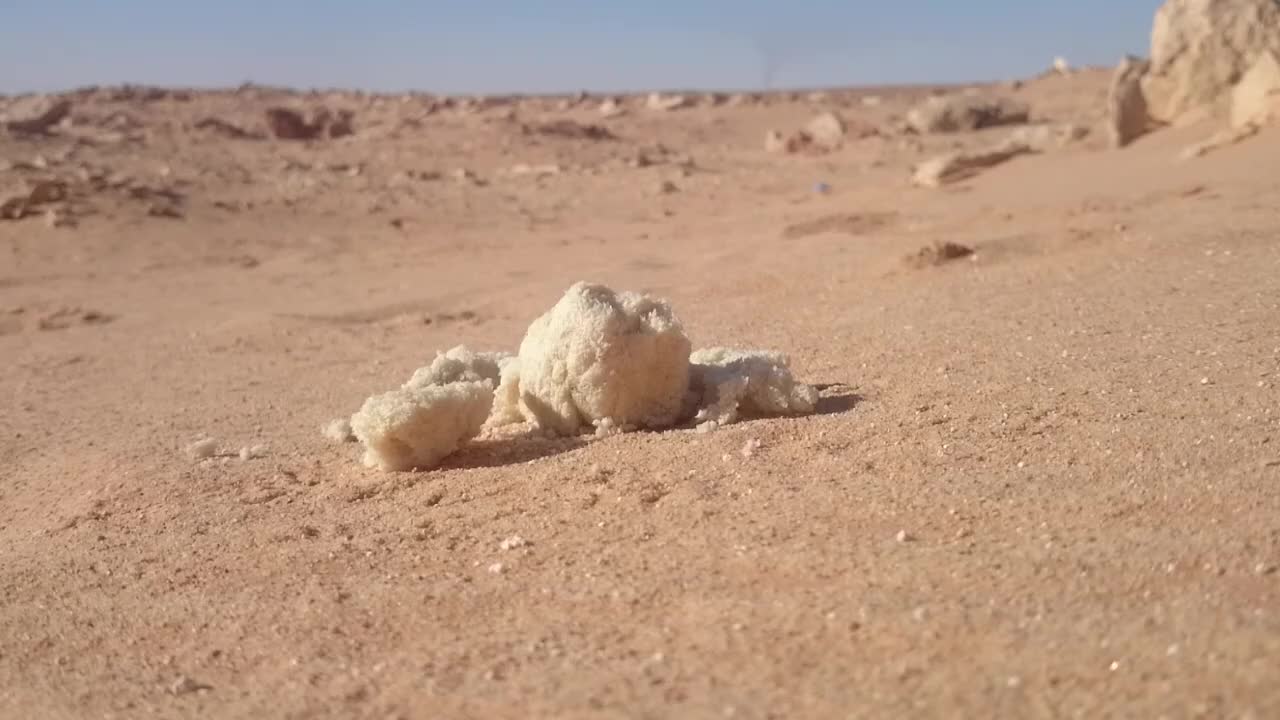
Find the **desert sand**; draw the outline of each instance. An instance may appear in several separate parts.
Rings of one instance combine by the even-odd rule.
[[[1212,120],[1168,127],[1111,150],[1105,129],[1110,70],[1075,70],[992,87],[880,89],[685,97],[688,107],[604,96],[475,99],[298,92],[253,86],[218,92],[109,87],[66,94],[71,113],[48,131],[0,133],[0,200],[17,197],[0,226],[0,713],[5,718],[360,718],[1275,717],[1280,714],[1280,243],[1280,131],[1273,127],[1199,158],[1182,152],[1218,130]],[[705,435],[685,429],[566,439],[482,438],[430,472],[386,473],[361,466],[359,446],[328,441],[320,430],[452,346],[514,351],[529,323],[580,279],[669,299],[695,345],[781,349],[823,396],[814,416],[742,422]],[[918,135],[904,126],[909,110],[934,93],[997,95],[1030,107],[1030,127],[1064,138],[930,188],[912,185],[916,166],[944,153],[990,149],[1028,125]],[[267,118],[270,107],[347,114],[353,133],[290,141]],[[847,124],[835,142],[777,143],[825,111]],[[6,98],[9,117],[35,117],[50,98]],[[188,445],[213,438],[215,457],[192,457]]]

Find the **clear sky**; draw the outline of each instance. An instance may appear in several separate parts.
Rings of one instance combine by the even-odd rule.
[[[1155,0],[643,0],[613,2],[577,0],[491,0],[484,2],[417,0],[0,0],[0,92],[59,89],[94,84],[132,83],[197,86],[232,86],[248,81],[304,87],[356,87],[374,90],[419,90],[454,93],[597,91],[644,89],[798,87],[993,80],[1027,76],[1046,68],[1058,54],[1075,64],[1113,64],[1126,52],[1146,55]]]

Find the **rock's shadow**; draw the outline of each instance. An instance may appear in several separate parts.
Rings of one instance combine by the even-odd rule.
[[[492,438],[472,442],[444,461],[438,469],[447,470],[506,467],[552,457],[583,448],[594,440],[594,435],[587,434],[575,437],[561,438],[547,438],[535,435],[520,435]],[[828,383],[815,385],[822,395],[818,402],[814,415],[834,415],[848,412],[865,400],[864,396],[852,391],[852,387],[841,383]],[[771,418],[744,418],[738,422],[762,422]],[[691,426],[682,426],[678,429],[691,429]]]
[[[841,383],[827,383],[814,385],[822,395],[816,405],[815,415],[833,415],[848,412],[866,400],[865,396],[853,391],[851,386]]]
[[[490,468],[512,466],[555,456],[585,447],[591,436],[550,439],[536,436],[518,436],[474,441],[450,457],[440,466],[440,470]]]

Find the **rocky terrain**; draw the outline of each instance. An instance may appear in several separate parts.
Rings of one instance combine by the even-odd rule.
[[[220,91],[119,87],[0,99],[0,635],[0,717],[34,717],[1272,717],[1280,712],[1280,403],[1280,210],[1274,158],[1280,150],[1280,14],[1274,1],[1171,0],[1155,19],[1151,56],[986,86],[843,89],[803,92],[480,98],[299,91],[252,86]],[[320,430],[455,345],[514,352],[528,324],[580,279],[669,298],[695,345],[782,349],[798,377],[820,388],[816,414],[689,430],[557,438],[525,433],[471,442],[431,472],[378,472]]]

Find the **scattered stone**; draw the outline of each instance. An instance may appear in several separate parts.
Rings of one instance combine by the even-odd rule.
[[[286,108],[278,107],[272,107],[265,111],[268,128],[276,139],[301,141],[317,139],[324,128],[307,122],[300,113]]]
[[[613,118],[625,114],[626,110],[617,100],[610,98],[601,103],[597,110],[598,114],[603,118]]]
[[[838,233],[856,236],[869,234],[885,228],[898,219],[897,213],[868,211],[861,213],[839,213],[827,215],[810,220],[801,221],[787,225],[783,230],[782,237],[789,240],[795,240],[816,235],[831,233]]]
[[[673,182],[669,180],[663,180],[658,183],[656,187],[657,194],[673,194],[679,192],[679,187]]]
[[[527,540],[518,535],[514,535],[502,540],[499,546],[502,551],[508,551],[528,546]]]
[[[812,137],[806,132],[802,130],[793,133],[789,136],[784,137],[776,131],[771,131],[766,137],[766,151],[777,153],[816,155],[824,154],[831,149],[815,143]]]
[[[147,212],[148,216],[152,217],[174,219],[184,219],[184,214],[179,206],[173,203],[160,202],[150,205]]]
[[[266,138],[265,134],[246,130],[235,125],[215,117],[207,117],[195,123],[193,127],[198,130],[209,130],[228,138],[242,140],[262,140]]]
[[[1072,69],[1068,61],[1060,56],[1054,59],[1052,66],[1054,72],[1065,76],[1071,74]]]
[[[1026,143],[1006,142],[987,150],[972,152],[954,152],[927,161],[918,165],[911,181],[917,186],[934,188],[968,179],[987,169],[1006,162],[1018,156],[1034,152]]]
[[[1272,51],[1265,51],[1257,59],[1233,90],[1231,96],[1230,123],[1233,128],[1242,128],[1250,124],[1265,125],[1280,119],[1280,61]]]
[[[852,132],[844,120],[834,113],[826,112],[813,118],[804,128],[786,136],[776,130],[771,130],[766,134],[765,151],[772,153],[789,153],[823,154],[839,149],[843,144],[846,137],[852,134],[859,138],[872,136],[878,134],[878,130],[870,126],[861,126]]]
[[[1109,145],[1113,148],[1122,148],[1147,132],[1149,124],[1149,114],[1142,81],[1150,69],[1150,62],[1131,56],[1126,56],[1116,68],[1108,90],[1107,103],[1107,125]]]
[[[308,121],[298,112],[284,107],[270,107],[265,112],[267,124],[273,137],[284,140],[305,141],[318,139],[326,136],[332,140],[354,134],[353,122],[354,114],[348,110],[340,110],[335,113],[323,108],[316,112],[312,120]]]
[[[354,114],[349,110],[338,110],[333,116],[326,116],[326,130],[327,134],[330,139],[337,139],[349,136],[354,135],[355,131],[354,126]]]
[[[4,126],[10,132],[16,134],[47,134],[50,129],[59,124],[70,115],[72,108],[72,102],[64,99],[55,101],[44,110],[26,118],[5,121]]]
[[[485,183],[475,173],[468,169],[464,168],[457,168],[450,173],[456,182],[480,186]]]
[[[1081,140],[1088,136],[1090,130],[1086,127],[1067,123],[1069,124],[1048,124],[1032,125],[1016,128],[1009,136],[1007,141],[1014,144],[1023,144],[1029,147],[1033,152],[1044,152],[1052,149],[1065,147]]]
[[[766,152],[773,153],[786,153],[793,152],[790,141],[780,131],[771,129],[767,132],[764,145]]]
[[[537,125],[522,125],[522,133],[576,140],[605,141],[617,140],[617,136],[612,133],[609,129],[598,125],[583,124],[567,119],[563,119]]]
[[[218,454],[218,446],[216,440],[209,438],[205,438],[192,443],[186,447],[186,453],[193,459],[198,460],[212,458]]]
[[[686,108],[691,106],[692,102],[688,97],[681,95],[664,95],[656,92],[650,94],[646,100],[646,107],[652,111],[666,112]]]
[[[1273,0],[1168,0],[1156,13],[1152,32],[1151,67],[1144,86],[1151,113],[1158,121],[1169,122],[1188,112],[1220,101],[1265,51],[1280,54],[1280,4]]]
[[[872,108],[881,106],[883,103],[883,97],[876,95],[870,95],[864,96],[859,100],[864,107]]]
[[[809,138],[811,143],[823,149],[832,150],[838,149],[843,143],[846,133],[846,124],[839,116],[831,112],[824,112],[815,117],[806,124],[802,132]]]
[[[740,454],[745,458],[752,458],[761,448],[763,443],[759,439],[751,438],[746,441],[740,451]]]
[[[77,225],[75,218],[64,210],[52,208],[45,210],[44,216],[46,225],[51,228],[59,228],[74,227]]]
[[[28,195],[28,202],[32,205],[39,205],[58,202],[66,199],[68,195],[68,188],[65,182],[53,180],[55,181],[42,181],[35,184]]]
[[[904,543],[913,542],[916,538],[904,529],[898,532],[896,536],[896,541],[900,543]]]
[[[528,176],[533,176],[540,177],[560,174],[562,171],[561,167],[557,164],[529,165],[524,163],[520,163],[510,167],[506,171],[506,175],[513,177]]]
[[[213,688],[206,684],[198,682],[187,676],[180,676],[177,680],[168,687],[168,692],[173,695],[180,696],[202,691],[210,690]]]
[[[974,256],[975,251],[967,246],[952,242],[937,241],[929,245],[906,257],[907,264],[916,268],[922,268],[942,265],[948,262],[968,257]]]
[[[415,170],[409,170],[399,171],[392,175],[388,182],[389,187],[405,187],[421,183],[441,180],[443,176],[440,172]]]
[[[1026,123],[1030,116],[1029,107],[1024,103],[1010,99],[964,95],[933,96],[908,112],[906,119],[909,128],[920,134],[962,132],[990,127]]]
[[[38,320],[37,329],[41,331],[58,331],[65,330],[77,324],[98,325],[112,322],[115,318],[110,315],[94,310],[86,310],[76,307],[63,307],[45,315]]]
[[[489,573],[496,575],[502,574],[504,572],[505,568],[504,564],[500,562],[496,562],[489,565],[487,569]]]
[[[67,184],[61,181],[54,180],[38,181],[24,194],[10,197],[0,202],[0,220],[19,220],[39,214],[42,206],[63,201],[67,199],[69,192]]]
[[[0,220],[20,220],[28,215],[28,195],[24,195],[9,197],[0,202]]]

